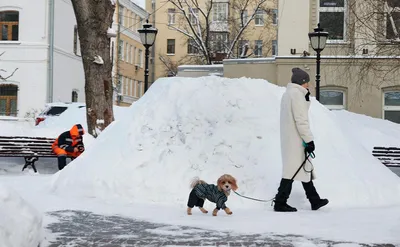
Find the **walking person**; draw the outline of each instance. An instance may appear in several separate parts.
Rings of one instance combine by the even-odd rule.
[[[316,210],[323,206],[327,205],[329,201],[326,199],[321,199],[315,188],[312,180],[315,179],[315,175],[308,160],[305,163],[307,153],[312,154],[315,148],[314,138],[310,128],[308,111],[310,106],[310,93],[308,88],[310,80],[308,73],[298,68],[292,68],[292,74],[291,81],[287,86],[286,91],[283,95],[281,100],[280,115],[280,129],[281,151],[283,167],[282,177],[278,191],[274,201],[274,210],[282,212],[294,212],[298,210],[286,203],[291,193],[293,180],[301,181],[307,197],[311,205],[311,210]],[[298,171],[299,168],[305,161],[304,166]],[[292,180],[292,178],[298,170],[297,174]]]

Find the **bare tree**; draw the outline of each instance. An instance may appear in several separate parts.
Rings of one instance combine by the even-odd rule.
[[[200,64],[212,64],[213,60],[219,59],[237,57],[235,50],[239,41],[243,39],[250,32],[249,27],[251,21],[254,20],[258,13],[272,13],[271,9],[267,8],[268,0],[233,0],[229,2],[229,12],[233,12],[228,17],[225,10],[227,3],[222,3],[215,0],[167,0],[175,6],[176,10],[177,22],[168,26],[187,37],[189,48],[193,53],[199,55],[193,58]],[[259,33],[272,33],[264,30]],[[267,17],[272,15],[263,15]],[[222,10],[220,14],[219,10]]]
[[[72,0],[72,2],[76,18],[85,74],[85,92],[86,100],[88,132],[95,137],[103,130],[114,120],[113,110],[112,66],[110,56],[110,40],[107,34],[113,20],[113,16],[115,9],[115,1],[111,0]]]
[[[3,76],[5,75],[0,74],[0,80],[5,81],[13,76],[18,69],[19,68],[15,68],[13,72],[9,73],[5,70],[4,69],[0,69],[0,73],[1,72],[7,73],[7,75]],[[6,52],[4,52],[0,54],[0,58],[4,53]]]

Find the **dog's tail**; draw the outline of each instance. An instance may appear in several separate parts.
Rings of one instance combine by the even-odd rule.
[[[208,184],[204,181],[199,179],[199,177],[196,177],[192,179],[190,186],[190,188],[194,188],[196,185],[201,184]]]

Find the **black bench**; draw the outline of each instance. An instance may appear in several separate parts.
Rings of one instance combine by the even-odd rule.
[[[381,161],[381,163],[388,167],[400,167],[400,148],[396,147],[374,147],[372,153],[372,155]]]
[[[0,136],[0,157],[24,157],[25,161],[25,165],[22,169],[22,171],[29,166],[31,166],[36,174],[37,170],[34,163],[41,157],[45,158],[53,158],[57,157],[52,151],[52,145],[55,140],[54,138],[36,137],[14,136]]]

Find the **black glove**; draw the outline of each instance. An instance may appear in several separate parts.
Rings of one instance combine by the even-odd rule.
[[[311,153],[315,150],[315,146],[313,141],[312,141],[308,143],[306,143],[306,145],[305,149],[307,153]]]
[[[84,150],[85,150],[83,145],[78,145],[77,147],[79,151],[80,152],[84,152]]]

